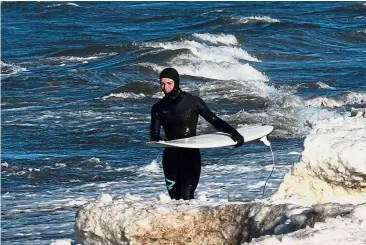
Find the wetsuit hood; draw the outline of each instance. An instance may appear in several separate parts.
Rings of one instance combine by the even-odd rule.
[[[160,74],[159,79],[166,78],[172,79],[174,82],[174,86],[173,90],[169,93],[165,93],[165,95],[166,97],[174,99],[178,97],[181,92],[179,85],[180,85],[179,73],[173,68],[165,68]]]

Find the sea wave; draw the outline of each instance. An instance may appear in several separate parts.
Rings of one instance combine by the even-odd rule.
[[[257,23],[279,23],[281,22],[277,19],[272,18],[268,16],[251,16],[249,17],[230,17],[230,19],[236,23],[240,24]]]
[[[65,2],[67,3],[62,3],[58,4],[48,5],[47,8],[56,7],[70,6],[73,7],[80,7],[80,5],[70,2]]]
[[[130,99],[142,99],[146,97],[146,95],[142,93],[138,94],[132,93],[112,93],[106,96],[103,96],[102,99],[105,100],[112,98]]]
[[[361,104],[366,104],[366,93],[358,92],[345,92],[343,94],[331,97],[318,97],[305,100],[305,104],[309,106],[326,107],[334,108],[335,107],[341,107],[346,105]]]
[[[1,75],[12,75],[26,71],[28,71],[27,69],[14,64],[8,63],[6,63],[2,61],[0,61],[1,67]]]
[[[84,57],[72,56],[68,56],[50,57],[45,59],[46,63],[47,63],[50,65],[56,65],[61,66],[77,64],[82,63],[89,63],[89,61],[100,59],[107,57],[116,55],[118,53],[114,52],[112,53],[101,53],[95,54],[91,56]]]
[[[154,48],[156,52],[154,55],[159,55],[160,50],[187,50],[190,52],[180,52],[175,54],[171,54],[165,60],[157,63],[165,63],[164,65],[148,62],[141,62],[136,65],[150,69],[158,73],[167,65],[177,68],[180,74],[196,77],[218,80],[256,81],[269,81],[268,77],[247,63],[242,64],[244,60],[254,62],[261,62],[260,60],[252,56],[245,50],[238,46],[229,46],[238,40],[232,35],[219,35],[207,33],[203,34],[199,34],[195,33],[194,36],[200,40],[209,43],[203,43],[196,40],[187,40],[167,42],[151,42],[143,43],[141,46],[145,48]],[[213,46],[209,44],[224,42],[224,45]]]
[[[163,97],[163,94],[157,82],[156,84],[148,82],[143,82],[139,81],[137,82],[133,82],[129,83],[111,91],[106,95],[102,97],[102,100],[113,99],[135,99],[140,100],[138,99],[155,98],[159,98]]]
[[[181,41],[177,41],[161,43],[148,42],[143,44],[144,47],[149,47],[166,49],[170,50],[189,49],[193,56],[200,60],[213,62],[217,63],[224,62],[231,62],[233,63],[239,60],[245,60],[255,62],[260,62],[260,60],[255,57],[251,56],[248,52],[239,47],[217,46],[210,46],[206,44],[190,40],[185,40]]]
[[[365,3],[353,3],[353,4],[346,6],[339,7],[335,7],[332,11],[333,12],[347,12],[362,13],[366,10],[366,6]]]
[[[268,77],[262,73],[258,71],[248,64],[239,64],[241,63],[231,64],[229,63],[219,64],[211,62],[190,62],[190,59],[186,60],[186,62],[178,59],[173,59],[171,64],[178,70],[180,74],[185,75],[196,77],[206,78],[210,79],[228,81],[226,80],[249,81],[269,81]],[[144,67],[149,68],[158,73],[159,73],[166,67],[150,63],[140,63],[137,65]]]
[[[193,36],[194,37],[198,38],[204,41],[206,41],[213,44],[234,45],[238,45],[239,43],[237,39],[234,35],[226,34],[217,34],[203,33],[205,34],[194,33]]]

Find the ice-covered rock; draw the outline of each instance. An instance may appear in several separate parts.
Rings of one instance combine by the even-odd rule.
[[[98,197],[98,201],[101,202],[109,203],[113,201],[113,199],[111,195],[107,194],[102,194]]]
[[[350,117],[346,118],[340,118],[321,121],[317,123],[306,139],[304,143],[305,148],[301,158],[300,163],[296,164],[291,172],[285,176],[284,180],[279,189],[270,199],[271,201],[288,202],[292,202],[301,205],[311,205],[317,203],[335,202],[340,203],[351,203],[356,204],[366,202],[366,120],[362,117]]]
[[[197,199],[201,201],[207,201],[207,197],[205,193],[199,193]]]
[[[171,200],[171,199],[168,195],[163,193],[159,193],[156,198],[158,201],[163,202],[170,202]]]
[[[317,205],[310,209],[306,210],[300,215],[304,216],[300,219],[295,216],[289,217],[290,222],[278,226],[291,226],[292,230],[288,228],[287,232],[274,235],[267,235],[259,238],[255,238],[249,243],[245,243],[243,244],[260,245],[294,245],[292,244],[306,245],[310,244],[315,245],[333,244],[334,245],[362,245],[366,244],[366,222],[365,218],[366,208],[366,204],[361,205],[354,207],[351,205],[327,204],[328,205]]]
[[[351,215],[354,219],[358,219],[361,220],[366,221],[366,203],[361,205],[360,205],[353,209],[351,213]]]
[[[354,240],[357,244],[366,241],[366,204],[360,205],[328,203],[315,205],[311,207],[302,207],[291,204],[270,204],[261,202],[241,203],[220,203],[180,201],[173,200],[167,203],[156,200],[134,200],[125,197],[118,199],[114,199],[112,203],[102,203],[98,200],[90,202],[81,208],[77,214],[75,228],[77,241],[82,244],[98,245],[107,244],[172,244],[192,244],[196,245],[205,244],[242,244],[246,242],[250,244],[319,244],[317,239],[325,239],[330,242],[341,241],[333,244],[347,244],[342,242],[351,241],[352,236],[357,236]],[[324,238],[333,233],[337,233],[331,238]],[[296,240],[303,240],[308,242],[302,242]]]
[[[89,203],[77,211],[75,229],[78,242],[84,244],[195,244],[210,244],[214,245],[231,244],[238,244],[250,240],[251,238],[273,233],[273,229],[279,224],[282,216],[287,210],[287,205],[269,205],[262,203],[249,203],[225,204],[202,202],[178,201],[174,200],[168,203],[152,200],[132,200],[125,197],[119,199],[114,199],[112,203],[102,203],[98,200]]]

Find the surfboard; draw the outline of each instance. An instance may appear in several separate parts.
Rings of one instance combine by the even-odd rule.
[[[167,141],[151,141],[146,143],[147,146],[152,147],[163,148],[168,147],[191,148],[215,148],[236,145],[236,142],[232,140],[231,136],[229,134],[220,132],[215,133],[207,134],[185,138]],[[262,126],[244,126],[237,129],[238,132],[244,137],[245,143],[261,138],[267,135],[272,132],[273,126],[266,125]]]

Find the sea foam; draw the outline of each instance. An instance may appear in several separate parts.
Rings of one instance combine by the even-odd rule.
[[[8,63],[6,63],[2,61],[0,61],[1,71],[1,75],[13,75],[21,72],[28,71],[27,69],[14,64]]]
[[[239,43],[237,39],[234,35],[226,34],[217,34],[203,33],[205,34],[194,33],[193,36],[207,42],[214,44],[233,45],[238,45]]]
[[[334,107],[341,107],[345,105],[360,104],[366,104],[366,93],[360,92],[348,92],[339,96],[329,97],[318,97],[306,100],[305,99],[305,104],[310,106],[327,107],[333,108]]]
[[[154,43],[145,43],[144,46],[146,47],[161,48],[169,50],[187,49],[191,51],[191,53],[199,59],[202,60],[214,62],[234,62],[240,59],[246,60],[248,61],[259,62],[259,60],[251,55],[246,51],[239,47],[223,46],[210,46],[206,44],[190,40],[184,40],[176,42]],[[207,33],[205,37],[209,37]],[[211,37],[211,41],[215,38]]]
[[[253,16],[249,17],[231,17],[231,19],[237,23],[243,24],[252,23],[277,23],[281,22],[277,19],[274,19],[270,17],[266,16]]]
[[[245,82],[246,81],[267,81],[270,79],[265,75],[258,71],[248,64],[222,64],[202,62],[192,63],[187,62],[186,64],[178,65],[172,61],[172,65],[173,65],[178,69],[180,74],[217,80],[236,80]],[[141,63],[138,65],[150,68],[159,73],[165,68],[162,66],[150,63]]]
[[[204,34],[194,34],[194,37],[212,44],[213,43],[224,43],[224,45],[214,46],[196,41],[192,40],[186,40],[170,42],[148,42],[141,45],[144,47],[151,47],[158,50],[155,51],[159,53],[159,49],[168,50],[189,50],[189,53],[183,52],[171,58],[168,62],[171,66],[176,68],[180,74],[211,79],[220,80],[256,81],[268,81],[269,79],[266,75],[260,72],[247,63],[243,63],[243,61],[260,62],[260,60],[250,54],[239,46],[229,46],[229,44],[237,44],[236,36],[223,34],[217,35],[206,33]],[[145,62],[137,65],[152,69],[158,73],[164,68],[164,66],[157,64]]]

